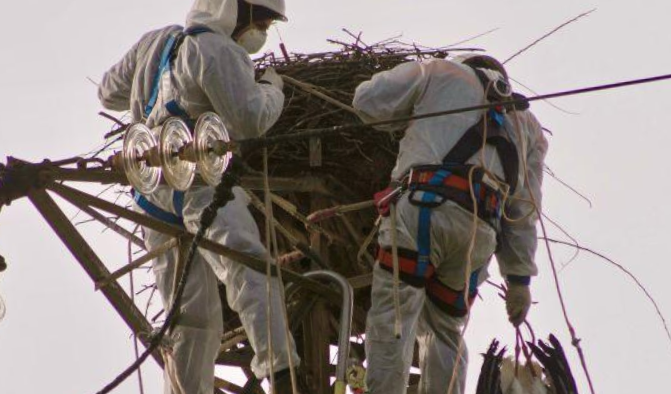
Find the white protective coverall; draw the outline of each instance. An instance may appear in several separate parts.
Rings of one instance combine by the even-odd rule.
[[[401,339],[395,339],[394,332],[393,275],[376,264],[374,271],[371,308],[368,313],[366,332],[367,384],[371,394],[401,394],[406,392],[415,339],[418,339],[421,375],[418,392],[422,394],[445,394],[451,379],[464,319],[450,316],[428,299],[424,289],[400,282],[400,302],[402,321]],[[357,88],[353,103],[365,122],[381,121],[482,104],[485,100],[483,86],[470,67],[445,60],[435,59],[424,63],[408,62],[376,75]],[[412,121],[408,124],[393,124],[383,128],[405,128],[392,178],[397,181],[414,166],[425,164],[441,164],[444,157],[467,130],[478,121],[482,113],[476,111]],[[435,274],[441,282],[455,290],[464,290],[469,247],[473,230],[473,214],[450,200],[431,211],[431,261],[436,269]],[[515,141],[520,157],[525,157],[529,182],[521,169],[516,197],[528,198],[531,192],[540,205],[543,162],[547,146],[541,127],[529,111],[506,114],[505,126]],[[502,241],[497,257],[502,275],[531,276],[538,274],[534,259],[536,244],[536,214],[515,223],[502,222]],[[487,278],[487,267],[497,244],[495,230],[478,217],[474,247],[470,255],[471,271],[482,268],[477,279],[480,284]],[[397,246],[417,251],[418,207],[409,203],[407,192],[397,203]],[[494,148],[488,147],[484,151],[485,163],[481,162],[481,151],[467,162],[484,165],[503,180],[502,166]],[[519,218],[534,208],[531,204],[512,199],[506,210],[510,217]],[[459,372],[453,394],[464,394],[467,354],[465,347],[459,362]],[[391,247],[391,227],[389,217],[383,219],[378,240],[381,247]],[[525,166],[520,158],[520,169]]]
[[[187,394],[211,394],[213,390],[214,363],[218,353],[222,331],[222,314],[216,279],[225,283],[229,306],[238,313],[255,354],[251,367],[258,379],[269,376],[271,361],[275,372],[288,368],[290,357],[296,366],[300,363],[293,341],[287,345],[284,332],[285,325],[277,280],[272,278],[271,328],[274,354],[268,355],[266,276],[224,257],[201,249],[194,261],[181,302],[180,322],[172,332],[174,365],[178,382]],[[172,86],[161,85],[156,105],[146,122],[149,127],[158,126],[170,116],[162,104],[174,98],[193,120],[206,111],[213,111],[220,115],[233,140],[261,136],[280,117],[285,96],[277,86],[255,83],[253,63],[245,50],[230,38],[237,20],[237,0],[197,0],[187,17],[186,27],[205,26],[213,31],[185,37],[172,66]],[[141,120],[151,92],[161,53],[170,34],[183,29],[179,26],[170,26],[145,34],[125,56],[104,75],[98,94],[103,105],[108,109],[121,111],[130,109],[134,120]],[[247,207],[249,200],[242,189],[234,187],[235,199],[219,210],[216,220],[207,233],[208,238],[238,251],[265,259],[268,253],[260,240],[259,231]],[[145,197],[151,202],[166,211],[183,215],[185,227],[191,233],[198,232],[200,212],[212,201],[214,189],[210,187],[193,188],[185,193],[183,212],[175,212],[172,202],[173,190],[162,185],[154,194]],[[152,266],[166,308],[171,295],[177,252],[173,250],[155,259]],[[148,249],[152,250],[169,240],[169,236],[144,228],[144,238]],[[283,11],[283,0],[250,0],[250,4],[279,2]],[[175,376],[166,376],[166,392],[171,393],[170,380]]]

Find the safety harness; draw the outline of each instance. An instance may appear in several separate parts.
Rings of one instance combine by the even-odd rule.
[[[517,109],[500,107],[490,110],[473,126],[469,128],[445,157],[441,165],[422,165],[413,167],[402,183],[404,188],[409,191],[408,201],[419,208],[417,238],[417,252],[398,247],[400,278],[412,286],[425,288],[428,298],[450,315],[460,317],[469,313],[463,290],[459,291],[446,286],[435,274],[435,269],[430,260],[431,248],[431,211],[449,200],[472,212],[499,232],[503,200],[503,194],[498,180],[491,180],[483,169],[465,163],[486,144],[495,147],[502,164],[506,184],[508,185],[508,193],[513,193],[517,185],[519,166],[519,159],[515,144],[509,137],[504,127],[504,114],[506,109]],[[500,93],[501,89],[489,89],[490,80],[481,70],[473,68],[486,92],[496,91],[486,96],[489,101],[501,101]],[[478,280],[480,269],[472,271],[469,280],[468,306],[472,304],[477,294]],[[391,250],[380,248],[378,254],[378,260],[383,269],[393,272]]]
[[[152,112],[157,101],[162,79],[167,78],[168,87],[172,80],[172,63],[176,56],[184,40],[188,36],[194,36],[208,32],[213,32],[210,28],[203,26],[193,26],[189,28],[170,35],[163,48],[157,73],[155,76],[149,101],[145,107],[144,116],[147,119]],[[164,107],[171,115],[179,117],[186,121],[189,126],[193,126],[193,121],[185,110],[173,99],[166,103]]]
[[[172,80],[172,63],[176,56],[184,40],[188,36],[195,36],[202,33],[212,32],[212,30],[204,26],[194,26],[187,29],[171,34],[165,44],[162,51],[157,73],[155,75],[149,100],[144,110],[144,115],[145,119],[149,117],[155,107],[163,78],[167,78],[165,86],[169,87]],[[149,215],[155,218],[177,226],[184,227],[182,212],[183,212],[184,192],[174,190],[172,200],[174,213],[170,212],[159,207],[151,202],[145,197],[132,188],[131,193],[137,205],[141,208]],[[179,117],[185,121],[188,126],[192,128],[194,125],[194,120],[190,118],[187,112],[173,99],[163,105],[170,115]]]

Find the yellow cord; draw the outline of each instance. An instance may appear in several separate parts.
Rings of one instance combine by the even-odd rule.
[[[275,384],[274,373],[271,322],[271,289],[272,271],[271,267],[273,259],[277,261],[279,254],[276,229],[272,224],[273,217],[272,197],[270,191],[268,175],[268,159],[267,148],[264,148],[264,193],[266,213],[266,237],[268,254],[267,275],[267,312],[268,318],[267,323],[268,349],[269,355],[268,360],[270,369],[271,393],[275,393]],[[281,308],[284,323],[285,343],[285,350],[287,353],[293,394],[297,394],[297,381],[293,361],[291,345],[291,337],[289,328],[283,279],[281,267],[276,266],[278,284]]]
[[[271,320],[272,312],[272,288],[271,284],[272,274],[272,259],[271,255],[272,247],[271,226],[271,217],[269,213],[269,208],[268,199],[269,195],[268,190],[269,190],[268,173],[267,148],[264,148],[263,162],[264,166],[263,176],[264,180],[264,188],[266,203],[266,209],[265,234],[267,254],[266,275],[266,312],[267,316],[266,333],[268,342],[267,357],[269,368],[269,377],[271,394],[275,394],[275,383],[273,359],[274,358]]]
[[[391,234],[392,252],[393,282],[393,298],[395,315],[394,330],[395,336],[398,340],[401,336],[402,328],[401,322],[400,299],[399,288],[400,284],[399,273],[398,248],[397,241],[397,229],[396,204],[391,201],[390,206]]]
[[[448,388],[447,394],[452,394],[456,380],[461,358],[464,351],[464,336],[470,321],[470,308],[468,296],[470,289],[470,277],[472,269],[472,255],[476,240],[478,225],[478,205],[473,186],[473,175],[476,168],[481,168],[488,176],[490,172],[487,168],[473,165],[469,170],[468,176],[469,192],[473,207],[471,238],[469,242],[467,257],[467,263],[464,275],[465,281],[464,291],[463,289],[465,307],[467,312],[463,328],[462,329],[451,377]],[[487,121],[483,122],[483,142],[480,151],[480,160],[483,165],[486,163],[485,154],[487,135]],[[492,85],[491,81],[485,89],[483,97],[483,104],[487,102],[486,98],[489,90]],[[482,117],[486,119],[488,109],[483,111]],[[497,177],[491,176],[490,178],[497,180]]]

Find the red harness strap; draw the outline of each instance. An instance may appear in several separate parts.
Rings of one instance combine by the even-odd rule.
[[[434,176],[443,167],[429,165],[427,166],[419,166],[412,169],[409,175],[408,183],[411,189],[413,185],[427,185]],[[498,192],[490,187],[481,182],[474,180],[474,193],[477,200],[483,201],[489,206],[497,209],[499,196]],[[462,176],[454,173],[452,173],[444,178],[440,185],[447,186],[462,192],[466,192],[468,199],[470,199],[470,191],[469,180],[467,175]]]
[[[410,173],[409,178],[409,184],[428,184],[435,174],[440,168],[436,168],[435,170],[423,169],[417,170],[413,169]],[[469,182],[467,178],[461,177],[454,174],[450,174],[449,176],[445,177],[441,184],[447,186],[455,188],[459,190],[468,192],[470,191]]]
[[[451,316],[458,317],[462,317],[466,315],[468,310],[464,301],[464,291],[458,291],[451,288],[442,283],[435,275],[435,267],[431,264],[428,265],[425,275],[419,277],[416,273],[417,263],[417,252],[403,248],[398,248],[399,272],[399,276],[405,283],[418,288],[424,287],[428,298],[445,312]],[[377,259],[380,264],[380,267],[393,274],[393,261],[391,249],[378,249]],[[477,279],[479,270],[472,272],[469,294],[469,307],[472,306],[478,293],[477,290]]]
[[[484,175],[478,168],[473,173],[472,185],[469,185],[469,174],[470,166],[457,166],[423,165],[414,167],[410,172],[408,181],[409,201],[414,205],[421,207],[434,208],[441,205],[447,200],[451,200],[470,212],[475,212],[474,200],[471,196],[471,186],[476,202],[478,216],[498,231],[501,212],[502,193],[481,180]],[[415,193],[421,191],[435,196],[429,203],[423,198],[416,198]],[[447,172],[448,176],[438,176],[442,172]],[[431,182],[435,178],[440,179],[439,183]]]
[[[405,282],[415,287],[424,287],[429,279],[434,275],[435,269],[433,265],[429,263],[423,275],[419,276],[417,273],[417,257],[418,255],[416,251],[403,248],[398,248],[399,272],[399,277]],[[391,250],[387,249],[379,248],[377,258],[381,268],[393,273],[393,259]]]
[[[470,293],[468,304],[469,308],[466,307],[466,303],[464,301],[464,291],[457,291],[445,285],[434,276],[426,283],[426,291],[428,298],[448,314],[455,317],[462,317],[466,315],[475,300],[477,293],[477,288],[470,288],[469,295]]]

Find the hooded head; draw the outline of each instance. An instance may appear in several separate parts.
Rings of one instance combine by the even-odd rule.
[[[218,33],[229,36],[233,36],[234,31],[242,29],[250,25],[251,22],[257,21],[264,16],[266,19],[286,21],[284,0],[196,0],[192,8],[187,16],[186,28],[194,26],[205,26]]]
[[[495,71],[499,73],[506,79],[508,79],[508,75],[503,64],[494,58],[490,56],[479,53],[466,53],[455,57],[453,60],[455,62],[467,65],[473,68],[478,68],[490,70]]]
[[[490,94],[497,100],[508,97],[512,94],[512,89],[509,80],[508,74],[502,63],[490,56],[479,53],[466,53],[453,58],[454,62],[463,64],[469,66],[474,69],[478,69],[491,82],[487,83],[482,82],[486,86],[491,84]]]

